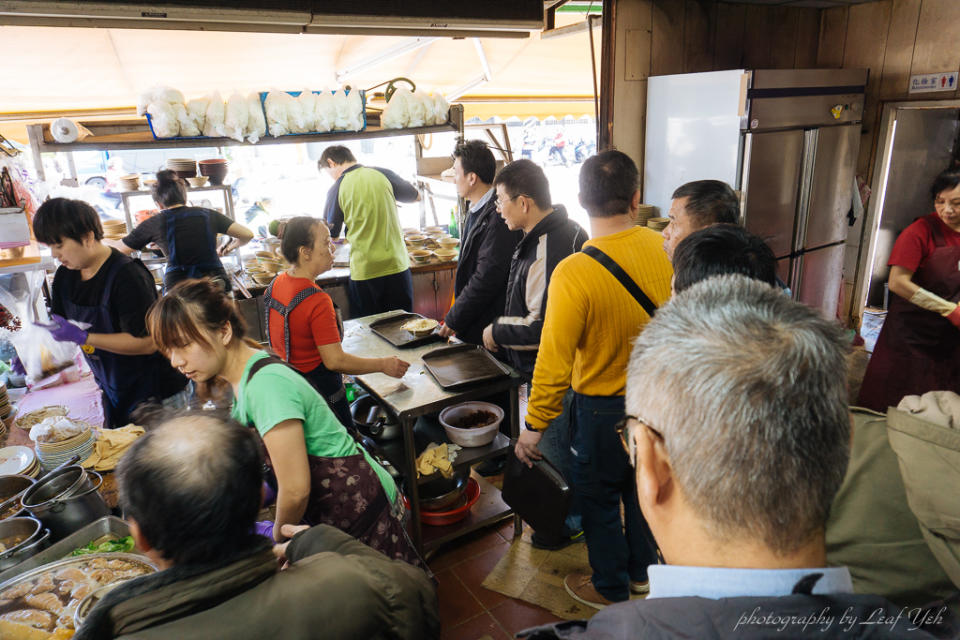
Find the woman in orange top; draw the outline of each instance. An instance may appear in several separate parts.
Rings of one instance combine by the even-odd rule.
[[[264,294],[271,347],[302,374],[326,400],[341,422],[350,427],[352,423],[341,374],[361,374],[379,372],[398,378],[403,376],[410,364],[396,357],[376,358],[361,358],[344,352],[341,345],[342,329],[333,301],[314,281],[333,266],[334,248],[326,223],[319,219],[303,216],[294,218],[287,223],[283,232],[281,251],[292,267],[275,278]]]

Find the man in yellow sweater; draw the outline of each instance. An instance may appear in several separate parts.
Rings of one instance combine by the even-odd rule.
[[[574,458],[573,483],[580,504],[592,575],[576,573],[565,576],[564,585],[569,594],[580,602],[599,609],[612,602],[628,600],[630,592],[647,592],[647,566],[656,562],[656,548],[639,508],[631,469],[616,428],[624,416],[626,367],[633,341],[651,317],[647,308],[661,305],[670,297],[672,272],[660,233],[634,225],[640,200],[638,167],[622,152],[606,151],[586,160],[580,174],[580,201],[590,216],[592,239],[583,245],[583,252],[572,254],[557,265],[549,285],[545,318],[525,426],[516,446],[516,454],[524,463],[541,457],[537,447],[543,432],[562,411],[562,398],[569,387],[575,392],[571,409],[571,447]],[[626,521],[621,520],[621,501]]]

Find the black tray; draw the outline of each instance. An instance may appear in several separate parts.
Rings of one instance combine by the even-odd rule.
[[[440,339],[439,334],[435,332],[423,337],[418,337],[414,334],[401,328],[401,326],[411,320],[425,317],[414,313],[404,313],[375,321],[368,326],[376,334],[398,348],[408,348],[420,346]]]
[[[462,344],[438,349],[425,353],[422,357],[424,366],[442,388],[449,389],[488,380],[509,376],[509,370],[481,346],[469,344]]]

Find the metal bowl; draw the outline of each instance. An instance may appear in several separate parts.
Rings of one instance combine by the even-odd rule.
[[[5,475],[0,477],[0,504],[6,502],[15,496],[21,494],[35,483],[34,479],[28,476],[20,475]],[[24,510],[18,499],[16,503],[16,509],[11,511],[5,518],[16,517],[22,514]],[[4,519],[3,513],[0,513],[0,522]]]
[[[45,529],[40,521],[31,517],[15,517],[0,521],[0,541],[16,536],[23,536],[22,540],[15,545],[0,551],[0,571],[4,571],[18,564],[43,549],[49,541],[50,534],[49,530]]]
[[[466,465],[455,469],[452,478],[446,478],[439,474],[434,474],[435,476],[419,485],[418,490],[419,501],[421,508],[429,510],[439,510],[457,501],[466,489],[469,478],[470,470]]]
[[[356,425],[361,432],[371,437],[374,441],[379,442],[393,440],[402,436],[402,431],[399,422],[381,405],[370,395],[362,395],[351,404],[351,414]]]

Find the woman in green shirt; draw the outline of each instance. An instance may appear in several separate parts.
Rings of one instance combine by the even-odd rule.
[[[282,524],[328,524],[339,528],[388,556],[418,564],[417,556],[400,522],[402,508],[397,499],[397,488],[390,475],[357,444],[329,408],[326,402],[298,372],[260,350],[255,342],[245,338],[246,327],[231,298],[209,279],[183,281],[152,306],[147,319],[151,335],[175,368],[194,381],[204,382],[219,376],[231,383],[235,400],[230,415],[240,423],[257,429],[264,443],[277,490],[276,520],[273,531],[274,540],[282,541]]]

